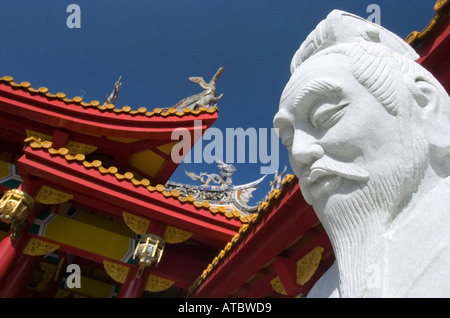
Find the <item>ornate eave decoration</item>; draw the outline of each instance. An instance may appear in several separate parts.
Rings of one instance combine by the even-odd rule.
[[[93,153],[96,149],[97,151],[97,146],[90,145],[72,141],[68,140],[65,145],[64,148],[68,149],[68,153],[72,155],[83,154],[83,155],[87,155]],[[33,137],[42,141],[40,142],[51,142],[52,138],[52,136],[48,135],[38,132],[27,129],[26,131],[27,137]]]
[[[24,254],[32,256],[43,256],[51,253],[55,251],[60,248],[60,246],[43,240],[32,237],[24,248],[23,253]]]
[[[202,182],[199,186],[168,181],[165,186],[166,191],[170,192],[175,190],[179,192],[180,196],[185,197],[191,197],[196,202],[207,202],[211,205],[222,206],[229,206],[245,214],[249,214],[257,212],[258,205],[250,206],[248,203],[252,196],[252,192],[256,190],[259,184],[263,181],[266,176],[247,184],[236,186],[232,184],[232,174],[236,170],[234,166],[218,161],[217,164],[220,170],[220,174],[210,174],[202,172],[198,175],[192,172],[185,172],[190,178]]]
[[[173,286],[175,282],[152,274],[150,274],[146,285],[145,290],[154,293],[161,292],[166,290],[172,286]]]
[[[121,75],[117,81],[116,81],[114,85],[113,90],[109,96],[105,98],[103,105],[104,106],[108,105],[109,104],[115,104],[116,101],[119,94],[122,83],[121,81],[122,77]]]
[[[44,204],[60,204],[68,201],[72,199],[73,199],[73,195],[61,191],[44,185],[45,186],[42,186],[35,198],[36,202],[38,202]]]
[[[223,94],[217,97],[216,90],[216,83],[218,79],[223,72],[224,68],[220,67],[209,83],[206,83],[203,77],[189,77],[189,80],[193,82],[198,84],[202,89],[203,87],[203,92],[187,97],[180,101],[173,107],[176,111],[189,110],[196,110],[202,107],[207,108],[215,106],[217,101],[222,98]]]
[[[108,260],[103,260],[103,264],[106,272],[109,276],[117,282],[121,283],[121,284],[125,283],[127,277],[130,269],[129,267],[115,262],[112,262]]]
[[[173,116],[180,117],[192,115],[197,115],[203,113],[212,114],[218,111],[217,106],[213,103],[220,98],[215,96],[215,91],[211,92],[207,90],[199,94],[183,99],[183,101],[192,101],[198,99],[195,103],[178,102],[177,107],[167,107],[163,108],[157,107],[152,109],[144,107],[140,107],[136,110],[129,106],[125,106],[118,108],[112,103],[103,104],[97,100],[93,100],[89,102],[85,101],[79,95],[72,98],[68,98],[65,93],[59,92],[55,94],[51,93],[47,87],[33,88],[30,82],[24,81],[17,84],[12,76],[6,75],[0,78],[0,84],[4,84],[9,86],[16,90],[19,89],[28,92],[33,96],[42,96],[51,100],[58,100],[71,105],[81,106],[84,109],[96,109],[103,113],[106,112],[120,114],[127,114],[132,116],[159,117],[164,117]],[[209,98],[209,102],[208,106],[199,106],[207,103]],[[184,107],[186,105],[189,107]]]
[[[150,224],[150,220],[145,218],[134,215],[128,212],[123,212],[123,217],[125,222],[130,229],[135,233],[139,235],[143,235],[147,233],[147,230]]]

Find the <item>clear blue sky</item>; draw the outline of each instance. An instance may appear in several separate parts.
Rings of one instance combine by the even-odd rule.
[[[69,97],[81,96],[86,100],[103,100],[111,91],[114,83],[121,74],[124,82],[115,107],[130,106],[134,109],[144,106],[149,109],[172,106],[185,97],[201,92],[200,87],[188,80],[189,76],[203,76],[208,82],[221,65],[225,70],[217,84],[217,92],[225,95],[219,102],[219,118],[213,126],[225,131],[226,128],[271,128],[273,116],[277,110],[281,92],[289,77],[289,64],[292,56],[309,32],[333,9],[341,9],[366,18],[371,14],[365,11],[371,2],[381,7],[381,24],[403,38],[413,31],[422,31],[435,14],[433,10],[435,0],[332,1],[328,0],[311,1],[299,0],[129,0],[89,0],[59,0],[23,1],[1,0],[0,5],[0,76],[11,75],[17,82],[30,81],[33,87],[47,86],[52,93],[63,92]],[[233,177],[234,184],[243,184],[260,178],[260,163],[235,165],[237,169]],[[184,170],[196,172],[219,172],[215,165],[182,163],[172,177],[172,181],[196,183],[184,176]],[[81,28],[67,28],[67,6],[72,3],[81,6]],[[253,194],[255,203],[264,196],[272,177],[268,176],[260,190]],[[280,170],[288,164],[286,151],[280,143]]]

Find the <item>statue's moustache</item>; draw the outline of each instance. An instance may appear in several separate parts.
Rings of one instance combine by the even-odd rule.
[[[370,175],[368,171],[358,165],[353,163],[349,163],[341,162],[335,160],[328,157],[323,157],[318,160],[311,166],[310,171],[311,171],[307,179],[309,182],[313,182],[317,180],[323,176],[330,175],[336,175],[346,179],[357,181],[364,182],[368,180]]]

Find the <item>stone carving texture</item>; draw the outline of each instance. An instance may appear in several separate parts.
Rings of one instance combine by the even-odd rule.
[[[274,125],[289,153],[291,166],[298,178],[300,187],[306,202],[312,205],[331,240],[337,261],[313,288],[307,297],[450,297],[450,291],[450,194],[450,99],[442,85],[426,70],[416,62],[418,56],[414,50],[396,35],[380,26],[346,12],[334,10],[310,33],[293,57],[291,64],[291,77],[282,93],[279,110],[274,119]]]

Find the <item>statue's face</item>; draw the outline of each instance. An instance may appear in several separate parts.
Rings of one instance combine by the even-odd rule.
[[[279,129],[279,135],[289,152],[289,158],[292,169],[299,179],[299,183],[303,194],[308,203],[324,207],[331,201],[345,199],[358,189],[363,189],[374,175],[388,180],[393,166],[398,166],[399,159],[405,157],[402,149],[406,143],[399,116],[390,115],[385,107],[357,81],[351,72],[348,58],[338,54],[331,54],[311,58],[299,66],[291,77],[282,94],[279,111],[274,118],[274,126]]]

